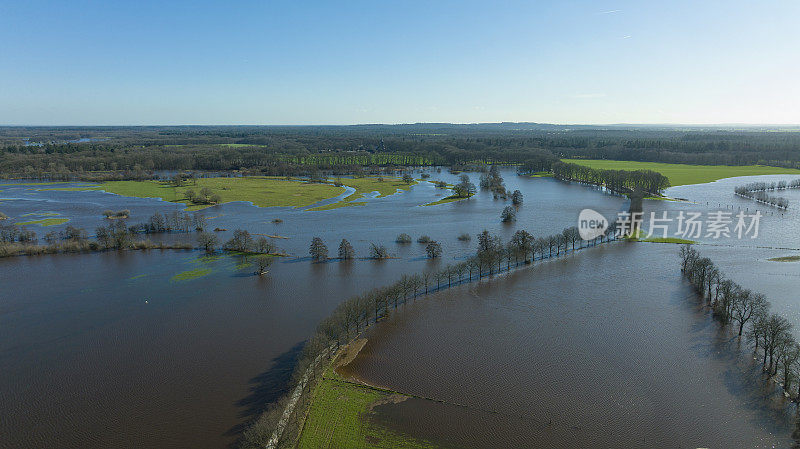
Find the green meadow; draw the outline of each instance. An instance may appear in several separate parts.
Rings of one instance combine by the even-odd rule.
[[[143,198],[160,198],[166,201],[185,204],[188,210],[199,210],[212,206],[204,204],[192,204],[187,197],[187,191],[192,190],[197,191],[206,186],[221,197],[221,203],[240,201],[248,201],[259,207],[307,207],[320,201],[338,196],[347,190],[343,187],[336,187],[331,182],[317,183],[274,177],[220,177],[218,178],[201,178],[178,187],[165,182],[155,181],[110,181],[94,186],[78,187],[59,189],[74,191],[101,190],[123,196]],[[387,177],[380,180],[374,177],[366,178],[341,178],[342,184],[356,190],[340,201],[332,204],[308,210],[327,210],[351,206],[361,206],[367,204],[362,199],[372,192],[378,192],[377,197],[389,196],[400,190],[408,190],[416,181],[408,185],[399,178]]]
[[[671,186],[705,183],[725,178],[742,176],[786,174],[795,175],[800,175],[800,170],[794,169],[759,165],[737,166],[731,166],[717,165],[713,166],[703,165],[673,164],[649,162],[603,160],[570,159],[562,159],[562,161],[587,166],[595,169],[616,170],[650,170],[658,172],[669,178]]]

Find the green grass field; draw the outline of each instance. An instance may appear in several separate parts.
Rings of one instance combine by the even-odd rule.
[[[199,178],[194,182],[186,182],[183,186],[177,187],[158,181],[110,181],[91,186],[58,189],[73,191],[100,190],[124,196],[143,198],[160,198],[166,201],[187,204],[187,210],[200,210],[211,206],[192,204],[186,197],[186,192],[191,189],[197,192],[203,187],[207,187],[220,196],[222,203],[237,201],[248,201],[259,207],[306,207],[323,200],[335,197],[346,191],[343,187],[337,187],[330,183],[310,183],[305,181],[274,177],[249,177],[221,178]],[[384,197],[396,193],[398,189],[407,190],[417,182],[408,185],[398,178],[389,177],[379,182],[377,178],[342,178],[342,183],[356,190],[339,202],[308,210],[327,210],[351,206],[361,206],[366,204],[361,199],[371,192],[378,192],[377,197]]]
[[[375,448],[382,449],[427,449],[437,447],[432,444],[399,434],[372,422],[369,418],[373,406],[405,398],[400,394],[348,381],[341,377],[329,366],[325,372],[324,377],[317,385],[313,393],[311,406],[296,448],[301,449]]]
[[[563,161],[591,167],[597,169],[620,170],[650,170],[658,172],[668,177],[672,186],[705,183],[725,178],[741,176],[785,174],[800,175],[800,170],[795,169],[756,165],[744,166],[714,166],[627,161],[597,160],[563,159]]]
[[[249,201],[259,207],[305,207],[322,200],[340,195],[345,189],[328,184],[300,182],[268,177],[245,177],[241,178],[198,178],[196,185],[188,183],[180,188],[156,181],[110,181],[90,190],[102,190],[124,196],[147,198],[161,198],[166,201],[186,204],[188,210],[198,210],[210,207],[209,205],[193,205],[186,197],[186,193],[190,188],[196,192],[205,186],[220,196],[222,203],[237,201]]]

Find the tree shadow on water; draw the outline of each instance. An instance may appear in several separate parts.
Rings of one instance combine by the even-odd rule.
[[[251,422],[259,417],[271,404],[279,399],[288,390],[289,384],[294,368],[305,342],[301,341],[285,352],[274,358],[269,369],[250,379],[249,394],[236,402],[236,406],[242,409],[239,415],[242,421],[225,432],[224,436],[237,436],[248,427]],[[238,440],[229,446],[238,447]]]

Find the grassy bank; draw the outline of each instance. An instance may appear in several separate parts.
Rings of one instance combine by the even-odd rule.
[[[312,402],[296,448],[303,449],[336,448],[402,448],[409,449],[434,448],[433,444],[415,439],[409,436],[400,434],[381,426],[370,419],[374,407],[378,405],[405,400],[407,396],[391,391],[375,388],[348,380],[339,375],[333,367],[351,360],[356,354],[348,354],[349,347],[344,347],[325,370],[323,376],[312,393]],[[350,344],[357,345],[358,340]]]
[[[587,166],[595,169],[616,170],[651,170],[660,173],[669,178],[671,186],[705,183],[725,178],[742,176],[788,174],[795,175],[800,175],[800,170],[794,169],[758,165],[740,166],[718,166],[675,164],[648,162],[604,160],[565,159],[562,161]]]

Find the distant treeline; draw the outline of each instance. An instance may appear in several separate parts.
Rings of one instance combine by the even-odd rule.
[[[756,129],[732,131],[717,129],[696,129],[592,127],[502,123],[477,125],[453,125],[441,124],[296,127],[144,127],[58,128],[0,127],[0,175],[7,177],[66,179],[146,179],[155,171],[245,171],[271,175],[303,175],[315,170],[343,173],[371,167],[483,164],[520,164],[528,171],[547,171],[560,158],[587,158],[719,165],[760,164],[800,168],[800,133],[780,130],[762,131]],[[71,142],[79,139],[94,139],[84,142]]]
[[[657,172],[648,170],[641,170],[633,171],[596,169],[573,163],[565,163],[560,161],[553,164],[552,168],[553,174],[556,178],[576,181],[603,186],[615,192],[622,193],[628,193],[636,191],[641,191],[659,196],[661,191],[670,186],[669,178]]]
[[[577,228],[567,228],[563,232],[548,237],[536,238],[524,230],[518,230],[506,245],[499,237],[484,231],[477,236],[478,246],[477,254],[465,261],[448,266],[438,271],[403,276],[395,283],[355,296],[340,303],[331,315],[319,324],[315,334],[306,341],[295,367],[290,383],[291,387],[281,399],[272,404],[242,435],[242,446],[248,448],[292,448],[296,442],[307,410],[311,402],[311,394],[327,363],[341,346],[349,343],[368,327],[386,317],[401,305],[420,296],[482,278],[486,276],[510,270],[515,267],[531,264],[536,260],[543,260],[588,246],[592,246],[615,239],[616,229],[612,226],[606,232],[590,242],[585,242],[580,238]]]
[[[703,257],[691,245],[683,245],[680,251],[682,272],[695,288],[700,297],[712,311],[715,317],[722,326],[733,326],[733,332],[753,345],[757,358],[761,360],[762,370],[770,376],[780,375],[782,386],[788,395],[795,397],[796,402],[800,397],[800,348],[791,331],[792,326],[787,319],[776,313],[770,313],[770,304],[763,294],[755,293],[724,277],[722,273],[709,258]]]

